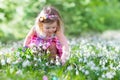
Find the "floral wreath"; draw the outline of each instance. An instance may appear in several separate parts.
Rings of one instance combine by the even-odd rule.
[[[52,20],[58,17],[56,16],[58,15],[44,15],[46,16],[41,16],[39,20],[42,21],[46,20],[47,19],[51,19]]]

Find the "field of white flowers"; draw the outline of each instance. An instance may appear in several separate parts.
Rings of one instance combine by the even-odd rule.
[[[61,65],[61,64],[57,58],[56,61],[53,61],[48,59],[48,55],[39,56],[33,55],[30,49],[26,49],[21,47],[22,45],[22,41],[17,43],[13,43],[12,45],[7,45],[9,47],[5,47],[6,45],[2,45],[2,43],[1,42],[0,51],[0,80],[48,80],[46,79],[51,80],[120,80],[120,40],[107,40],[96,37],[91,37],[93,38],[76,38],[69,40],[70,48],[71,46],[70,57],[68,61],[67,61],[65,65]]]

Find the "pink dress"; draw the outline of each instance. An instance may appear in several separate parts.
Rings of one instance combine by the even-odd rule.
[[[46,40],[41,36],[39,38],[36,33],[31,37],[30,44],[34,44],[33,43],[37,46],[40,46],[45,50],[49,49],[48,48],[51,44],[53,41],[55,43],[57,50],[57,54],[60,58],[62,55],[62,46],[60,42],[56,36],[54,36]]]

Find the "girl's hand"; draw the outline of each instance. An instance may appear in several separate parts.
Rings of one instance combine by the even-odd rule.
[[[63,66],[67,61],[69,59],[69,55],[67,53],[63,53],[63,55],[61,57],[61,62]]]
[[[61,62],[63,66],[66,62],[65,58],[61,57]]]
[[[62,61],[62,65],[63,65],[67,62],[64,61]]]

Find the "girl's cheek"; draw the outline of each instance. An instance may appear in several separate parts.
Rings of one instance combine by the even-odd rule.
[[[47,32],[49,30],[45,29],[44,28],[44,32]]]

